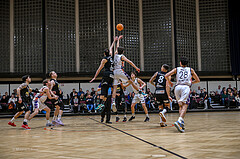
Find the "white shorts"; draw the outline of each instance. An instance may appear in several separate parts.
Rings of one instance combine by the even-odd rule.
[[[130,76],[125,72],[121,69],[118,69],[114,70],[114,80],[113,85],[118,85],[119,83],[120,78],[123,84],[124,83],[125,83],[130,80]]]
[[[137,103],[141,102],[143,105],[145,102],[145,100],[143,95],[142,94],[136,93],[134,96],[133,101],[132,99],[132,103]]]
[[[174,88],[176,89],[174,90],[177,102],[181,102],[189,104],[186,102],[190,102],[188,101],[189,99],[190,91],[190,87],[186,85],[178,85]]]
[[[40,111],[46,108],[48,106],[43,103],[45,102],[43,102],[39,99],[35,99],[34,97],[34,100],[32,102],[33,106],[33,110],[39,108]]]

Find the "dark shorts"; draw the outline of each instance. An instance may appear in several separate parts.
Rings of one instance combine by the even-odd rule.
[[[64,110],[64,105],[61,99],[56,99],[58,100],[52,99],[51,101],[54,107],[55,106],[59,106],[60,108],[60,110]]]
[[[165,103],[169,103],[169,99],[167,94],[155,94],[157,104],[161,105]]]
[[[16,102],[17,112],[25,111],[26,112],[30,110],[29,107],[30,106],[29,103],[22,101],[24,102],[20,103],[18,101]]]
[[[108,90],[111,86],[112,88],[113,78],[109,77],[103,77],[101,83],[101,95],[105,96],[106,98],[108,95]]]

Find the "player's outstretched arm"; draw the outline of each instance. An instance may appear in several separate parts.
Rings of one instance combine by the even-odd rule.
[[[170,95],[170,89],[171,91],[170,86],[170,85],[168,81],[166,81],[166,90],[169,100],[172,101],[172,99]],[[171,81],[171,76],[169,76],[169,81]]]
[[[192,81],[192,84],[199,83],[200,81],[199,77],[198,76],[194,70],[194,69],[191,68],[192,76],[194,79],[194,81]]]
[[[50,92],[49,88],[44,88],[43,92],[46,92],[47,97],[50,99],[56,99],[56,101],[58,97],[55,95],[50,93]],[[53,95],[53,96],[52,97],[52,95]]]
[[[107,61],[106,59],[102,59],[101,63],[98,69],[95,74],[95,76],[93,78],[90,82],[90,83],[94,81],[99,74],[102,69]]]
[[[149,81],[149,83],[155,86],[154,82],[153,82],[156,78],[158,72],[156,72],[151,78]]]
[[[117,46],[116,48],[117,48],[120,46],[120,39],[124,38],[123,37],[123,35],[121,35],[118,37]],[[115,54],[119,53],[118,52],[117,49],[116,49]]]
[[[111,45],[109,49],[109,53],[111,57],[112,56],[113,48],[115,44],[116,41],[118,41],[118,37],[116,36],[114,39],[114,40]]]
[[[133,67],[135,68],[137,72],[140,72],[140,70],[132,61],[128,59],[123,55],[121,59],[122,61],[126,61],[128,63]]]
[[[176,74],[176,68],[175,68],[169,72],[165,75],[165,78],[172,88],[173,84],[169,78],[171,76],[175,74]]]

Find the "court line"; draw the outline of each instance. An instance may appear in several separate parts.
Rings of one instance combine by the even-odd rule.
[[[111,128],[123,133],[136,139],[146,143],[154,147],[156,147],[167,152],[172,154],[178,157],[183,159],[187,159],[187,158],[175,153],[160,146],[158,146],[152,143],[140,138],[136,136],[126,132],[122,130],[107,124],[100,122],[97,120],[90,117],[89,119],[90,119],[96,122],[104,125]]]

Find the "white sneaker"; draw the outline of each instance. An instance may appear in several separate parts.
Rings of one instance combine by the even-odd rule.
[[[159,115],[164,123],[165,121],[166,123],[166,118],[164,114],[165,113],[160,112]]]

